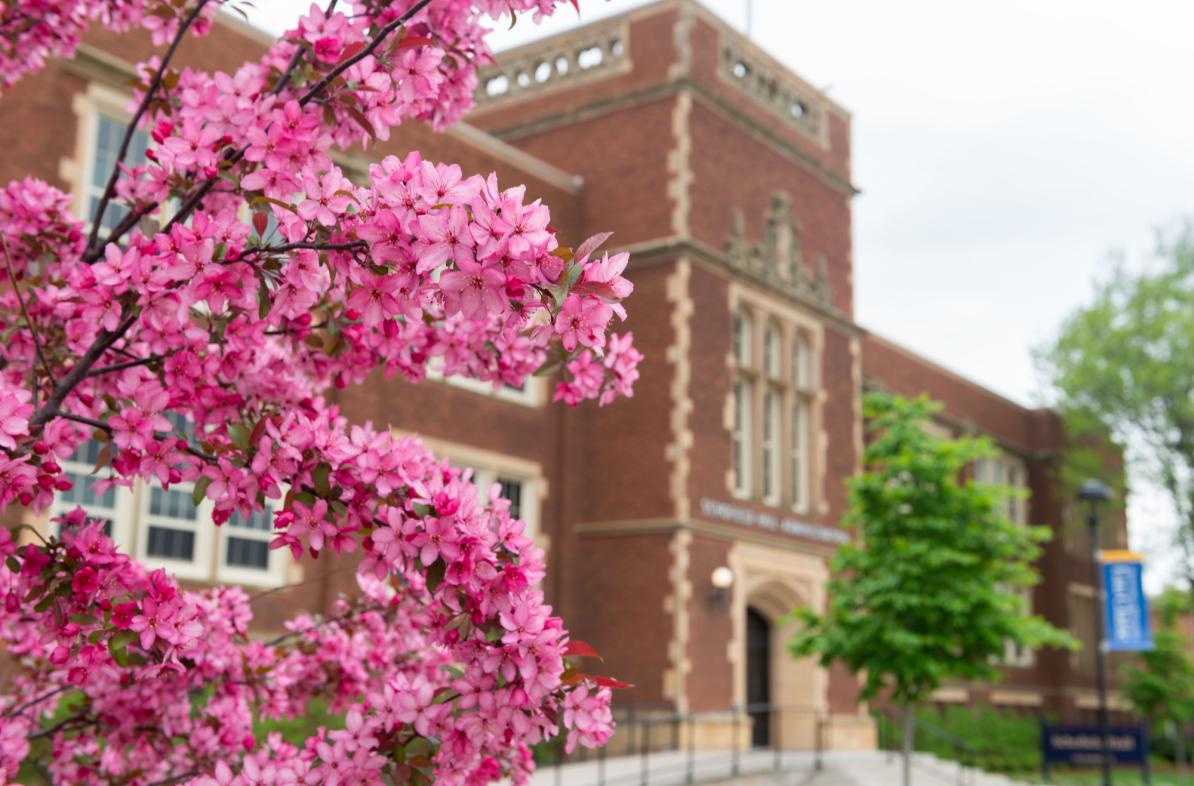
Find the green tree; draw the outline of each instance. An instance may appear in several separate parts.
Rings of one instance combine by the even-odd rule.
[[[1179,616],[1189,607],[1188,597],[1167,591],[1156,600],[1158,629],[1154,631],[1154,649],[1139,653],[1138,661],[1125,665],[1122,671],[1121,689],[1140,716],[1148,720],[1154,728],[1171,727],[1175,732],[1175,751],[1183,782],[1185,778],[1185,758],[1183,727],[1194,714],[1194,664],[1189,653],[1189,646],[1177,628]]]
[[[789,646],[795,656],[817,655],[824,666],[838,660],[854,672],[865,672],[861,698],[868,699],[882,693],[903,710],[904,785],[909,783],[915,708],[947,679],[989,680],[1000,676],[997,664],[1010,640],[1027,647],[1074,646],[1072,638],[1025,610],[1020,593],[1039,579],[1032,565],[1049,533],[1047,528],[1018,525],[1007,518],[1005,500],[1011,489],[975,483],[962,477],[974,460],[995,452],[986,439],[939,439],[926,432],[926,420],[940,407],[924,398],[911,401],[877,392],[864,396],[864,415],[871,438],[864,454],[864,473],[850,481],[847,523],[857,529],[857,542],[843,545],[833,557],[828,606],[823,616],[803,608],[795,613],[804,624]]]
[[[1194,598],[1194,225],[1186,225],[1181,231],[1160,241],[1155,260],[1141,272],[1129,272],[1121,263],[1107,281],[1097,283],[1093,301],[1070,315],[1063,323],[1056,340],[1035,350],[1038,369],[1054,390],[1073,436],[1102,432],[1127,447],[1133,466],[1163,490],[1178,516],[1177,542],[1185,580]]]

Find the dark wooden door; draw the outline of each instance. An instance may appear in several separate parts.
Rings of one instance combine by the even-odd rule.
[[[765,618],[753,609],[747,609],[746,701],[750,707],[749,711],[752,721],[752,744],[756,747],[767,747],[770,742],[770,712],[763,706],[771,703],[770,676],[771,654],[771,626]]]

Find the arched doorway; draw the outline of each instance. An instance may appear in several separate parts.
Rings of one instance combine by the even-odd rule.
[[[751,721],[751,739],[753,747],[765,747],[769,745],[771,736],[769,712],[761,707],[771,703],[771,651],[772,631],[770,621],[755,609],[748,607],[746,633],[746,700]]]

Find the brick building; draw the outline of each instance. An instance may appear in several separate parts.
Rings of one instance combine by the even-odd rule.
[[[664,0],[509,52],[483,74],[476,109],[465,124],[442,135],[406,125],[386,144],[338,157],[350,177],[383,155],[419,147],[425,156],[528,185],[528,196],[548,202],[559,237],[572,244],[600,230],[615,230],[613,245],[632,252],[631,328],[646,358],[635,398],[607,408],[551,406],[545,380],[498,392],[460,380],[431,380],[418,386],[379,377],[362,386],[328,394],[352,417],[421,433],[432,448],[475,471],[481,482],[499,481],[548,554],[547,594],[576,635],[600,649],[610,672],[635,685],[621,702],[710,712],[713,728],[736,721],[731,706],[771,702],[791,707],[768,732],[790,742],[811,740],[813,717],[828,717],[829,743],[842,747],[874,744],[852,675],[787,656],[785,614],[795,606],[823,607],[828,557],[848,536],[839,526],[845,503],[844,479],[858,470],[862,444],[860,393],[867,383],[910,394],[925,392],[946,403],[941,428],[991,434],[1006,456],[980,472],[1032,490],[1032,502],[1015,515],[1059,527],[1040,566],[1047,580],[1034,595],[1034,608],[1081,634],[1091,599],[1083,542],[1061,536],[1068,512],[1053,470],[1062,438],[1053,413],[1026,410],[868,333],[854,321],[849,113],[691,0]],[[151,53],[146,39],[96,34],[73,62],[53,63],[0,98],[0,179],[36,175],[74,193],[79,214],[88,215],[113,159],[133,64]],[[137,556],[192,581],[237,581],[255,588],[297,586],[264,596],[255,609],[264,628],[275,626],[295,608],[320,609],[351,582],[351,569],[327,562],[291,564],[284,551],[267,551],[269,516],[212,528],[186,488],[93,494],[82,490],[91,467],[84,454],[73,468],[81,480],[71,500],[112,521],[114,534]],[[1008,681],[1000,687],[950,686],[938,698],[1072,711],[1088,705],[1088,648],[1082,655],[1009,653]],[[226,18],[209,38],[183,44],[179,61],[204,68],[231,69],[264,46],[256,32]]]

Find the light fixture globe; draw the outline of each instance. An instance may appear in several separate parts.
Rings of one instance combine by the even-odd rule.
[[[1077,493],[1078,499],[1090,502],[1105,502],[1111,499],[1112,494],[1107,485],[1096,479],[1088,479],[1082,484]]]
[[[725,590],[732,586],[734,579],[734,574],[732,570],[725,566],[719,566],[713,570],[710,579],[713,587],[719,590]]]

